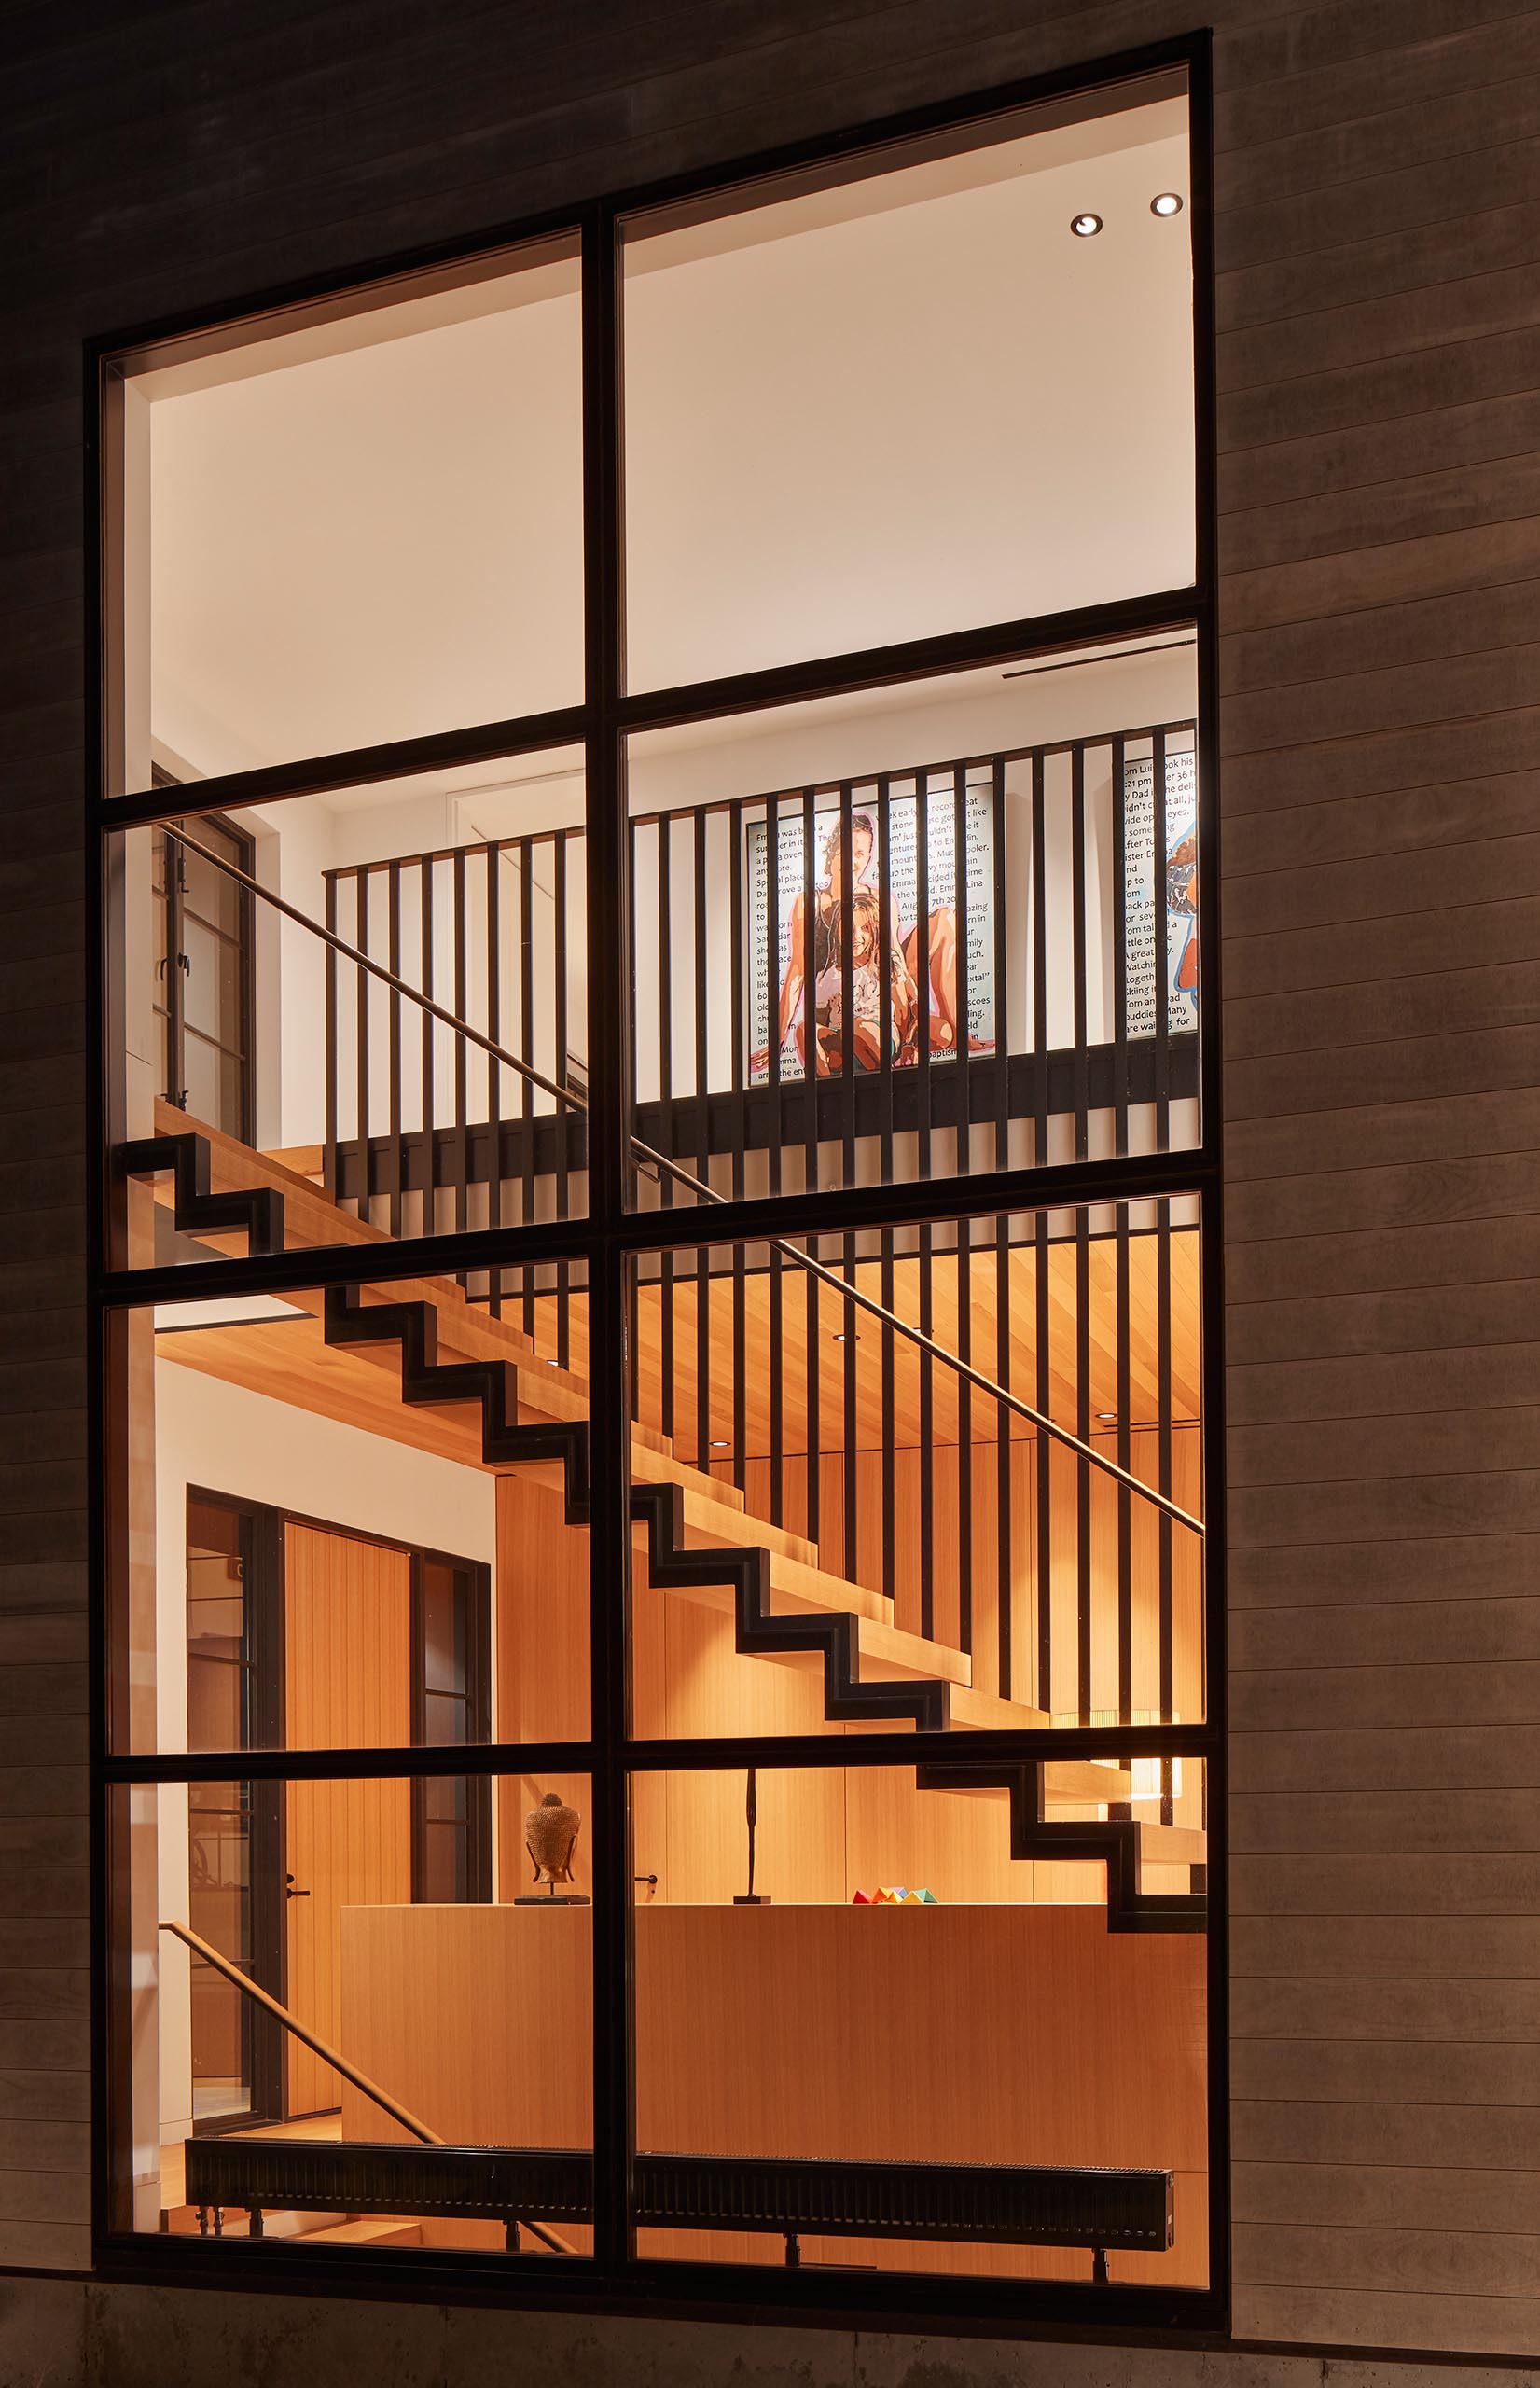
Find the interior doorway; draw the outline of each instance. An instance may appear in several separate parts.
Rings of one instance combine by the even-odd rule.
[[[187,1552],[189,1748],[242,1750],[458,1746],[489,1737],[490,1569],[473,1562],[382,1540],[232,1497],[188,1489]],[[490,1785],[452,1775],[236,1781],[192,1784],[188,1809],[191,1926],[334,2047],[340,2040],[340,1915],[344,1907],[483,1900],[492,1896]],[[193,1959],[191,2033],[196,2129],[220,2130],[322,2114],[340,2103],[338,2075],[214,1970]]]

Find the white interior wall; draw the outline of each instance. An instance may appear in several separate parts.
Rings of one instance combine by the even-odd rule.
[[[1149,210],[1158,190],[1186,187],[1186,107],[1174,100],[1104,121],[1096,155],[1062,160],[1052,141],[1022,140],[959,187],[958,161],[892,174],[881,208],[865,185],[857,210],[796,200],[759,211],[758,237],[743,242],[741,217],[703,254],[701,231],[669,234],[628,247],[625,298],[627,651],[632,687],[664,687],[1187,584],[1194,562],[1191,271],[1186,215],[1158,220]],[[1097,238],[1075,239],[1069,221],[1088,208],[1104,219]]]
[[[494,1478],[209,1377],[167,1356],[168,1337],[158,1351],[155,1372],[158,1748],[163,1753],[186,1751],[187,1739],[186,1645],[186,1520],[188,1486],[295,1512],[324,1522],[449,1552],[496,1568]],[[184,1946],[163,1935],[159,1955],[161,2138],[170,2142],[187,2136],[192,2123],[189,1957]],[[158,1785],[160,1915],[186,1921],[188,1905],[187,1797],[185,1784]]]

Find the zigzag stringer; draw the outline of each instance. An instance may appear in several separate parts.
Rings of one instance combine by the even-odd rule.
[[[158,1175],[171,1170],[174,1175],[173,1219],[177,1232],[190,1234],[244,1229],[249,1255],[271,1255],[284,1250],[284,1211],[283,1191],[271,1186],[234,1189],[216,1194],[210,1191],[211,1148],[207,1139],[192,1131],[131,1141],[119,1147],[119,1165],[125,1177]]]

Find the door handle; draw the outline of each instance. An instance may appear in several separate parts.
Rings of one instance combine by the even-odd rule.
[[[286,1873],[284,1894],[286,1899],[308,1897],[312,1894],[307,1889],[295,1889],[294,1884],[294,1877],[292,1873]]]

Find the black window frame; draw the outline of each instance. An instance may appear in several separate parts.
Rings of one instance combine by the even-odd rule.
[[[1198,698],[1201,1138],[1196,1147],[1115,1161],[978,1171],[967,1179],[735,1201],[712,1209],[711,1240],[841,1232],[926,1218],[1194,1194],[1201,1202],[1207,1715],[1200,1724],[861,1738],[862,1764],[957,1757],[985,1740],[991,1757],[1189,1756],[1206,1765],[1211,1831],[1208,1948],[1209,2284],[1203,2289],[640,2260],[631,2253],[629,1786],[633,1772],[828,1763],[827,1741],[632,1739],[627,1713],[628,1413],[623,1361],[590,1382],[592,1706],[587,1741],[461,1749],[252,1754],[243,1770],[255,1778],[477,1772],[588,1774],[594,1878],[594,2256],[412,2258],[409,2294],[635,2313],[668,2305],[889,2329],[1225,2332],[1229,2322],[1222,1174],[1211,35],[1203,31],[591,201],[87,343],[88,946],[92,1148],[97,1157],[88,1204],[89,1329],[91,1346],[93,2233],[97,2267],[118,2276],[400,2295],[406,2267],[387,2254],[206,2242],[135,2234],[125,2221],[125,2004],[115,1997],[114,1917],[127,1914],[126,1841],[119,1826],[127,1786],[229,1777],[229,1758],[134,1756],[118,1729],[123,1686],[110,1640],[110,1560],[118,1529],[112,1472],[127,1409],[129,1308],[157,1300],[279,1291],[500,1265],[580,1260],[588,1270],[590,1347],[625,1354],[626,1278],[634,1253],[701,1239],[699,1211],[635,1210],[630,1202],[625,747],[630,733],[1125,636],[1195,627]],[[108,1256],[118,1112],[113,904],[117,832],[187,811],[187,792],[107,793],[116,652],[103,629],[119,535],[111,500],[115,388],[159,343],[254,336],[279,311],[375,291],[383,304],[395,281],[538,238],[576,236],[581,246],[586,697],[579,706],[234,775],[199,787],[224,808],[567,744],[582,747],[588,792],[589,1214],[581,1220],[166,1269],[115,1270]],[[1194,272],[1196,521],[1191,585],[1053,615],[640,693],[625,689],[621,481],[621,227],[628,217],[666,201],[728,200],[735,187],[777,174],[833,165],[884,145],[942,136],[1025,106],[1093,114],[1097,96],[1135,78],[1181,77],[1190,115],[1189,223]]]

